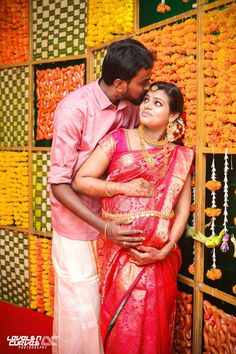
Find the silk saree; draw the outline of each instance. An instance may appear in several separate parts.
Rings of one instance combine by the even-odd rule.
[[[112,243],[101,235],[97,243],[98,253],[98,263],[100,279],[100,291],[102,296],[101,315],[100,323],[102,337],[106,354],[171,354],[173,350],[173,344],[176,296],[177,292],[177,275],[181,265],[181,254],[179,248],[174,250],[162,261],[147,266],[137,266],[131,262],[126,250]],[[155,247],[159,249],[168,241],[171,227],[174,221],[174,208],[183,187],[191,166],[193,157],[193,151],[183,146],[170,144],[165,148],[150,148],[148,153],[152,159],[152,164],[147,163],[142,150],[130,150],[125,129],[119,129],[106,136],[100,141],[100,145],[111,162],[109,166],[107,180],[115,182],[126,182],[136,178],[144,178],[155,186],[155,195],[149,198],[137,197],[129,197],[122,195],[101,199],[101,217],[106,221],[119,219],[129,222],[129,227],[142,230],[145,238],[143,245]]]

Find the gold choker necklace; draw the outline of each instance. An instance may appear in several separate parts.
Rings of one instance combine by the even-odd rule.
[[[143,126],[141,124],[139,127],[139,133],[143,140],[149,145],[155,147],[162,147],[168,144],[168,140],[166,136],[163,140],[158,141],[147,136],[144,132]]]

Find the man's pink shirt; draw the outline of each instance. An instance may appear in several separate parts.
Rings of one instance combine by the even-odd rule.
[[[54,119],[54,129],[51,153],[51,166],[48,180],[49,184],[71,183],[78,169],[94,149],[101,138],[109,132],[120,127],[133,128],[138,122],[138,107],[127,101],[121,101],[118,106],[113,105],[101,89],[97,81],[84,86],[66,96],[59,104],[55,112]],[[71,239],[84,240],[92,240],[98,238],[98,231],[80,219],[58,202],[52,193],[50,187],[50,197],[52,216],[52,225],[54,230],[60,235]],[[98,199],[82,196],[83,200],[86,205],[95,212],[98,213],[99,206]]]

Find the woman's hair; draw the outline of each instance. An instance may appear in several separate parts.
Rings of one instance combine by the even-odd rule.
[[[171,83],[159,81],[151,83],[149,90],[153,91],[159,90],[163,90],[166,94],[168,96],[169,102],[170,112],[173,113],[180,113],[180,116],[183,112],[184,99],[181,90],[175,85]],[[157,86],[156,90],[154,90],[155,86]]]
[[[135,77],[138,71],[143,68],[145,69],[149,69],[153,67],[154,59],[154,54],[149,50],[141,43],[133,39],[126,39],[114,42],[109,46],[106,56],[103,61],[101,78],[108,85],[112,85],[115,79],[119,79],[128,81]]]

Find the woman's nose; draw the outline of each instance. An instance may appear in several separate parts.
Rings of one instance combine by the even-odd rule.
[[[150,108],[151,106],[151,101],[150,100],[145,102],[144,103],[144,107],[146,108]]]

